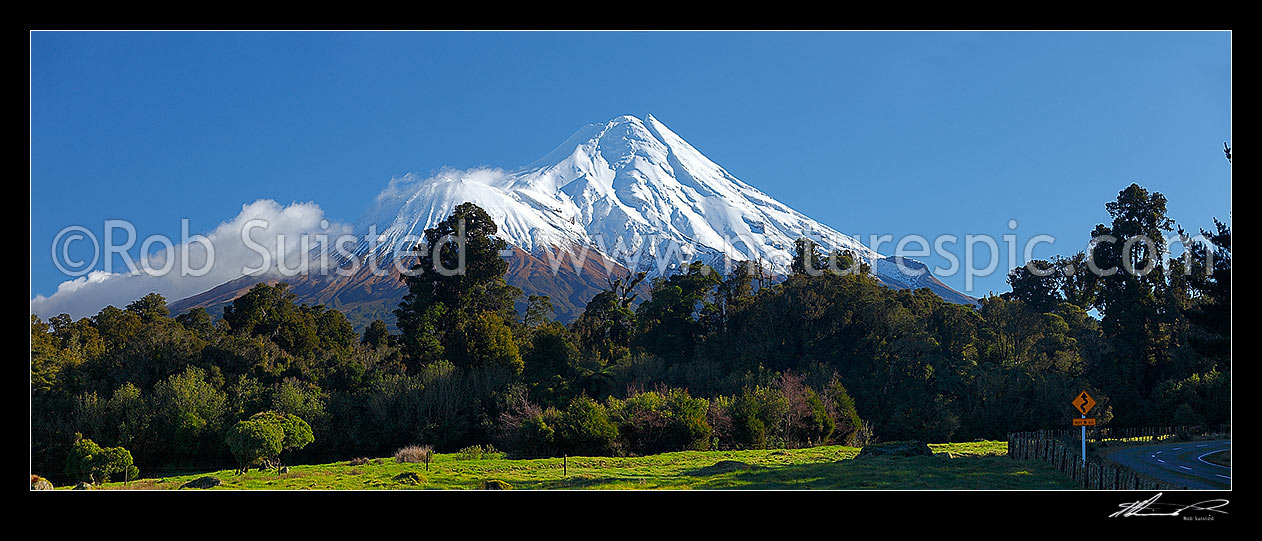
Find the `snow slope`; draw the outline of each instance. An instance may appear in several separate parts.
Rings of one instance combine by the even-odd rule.
[[[730,260],[761,259],[774,273],[787,274],[795,239],[805,237],[816,241],[824,253],[840,247],[872,261],[883,258],[854,239],[807,217],[733,176],[649,114],[644,120],[626,114],[605,122],[586,125],[545,156],[519,169],[444,170],[427,179],[412,175],[394,179],[356,224],[356,234],[362,238],[376,232],[377,246],[364,242],[356,250],[361,255],[371,250],[381,254],[415,243],[415,237],[450,214],[456,205],[469,200],[485,209],[500,226],[500,237],[534,256],[545,256],[561,250],[585,247],[603,252],[628,268],[646,271],[651,276],[669,274],[682,263],[701,258],[720,270]],[[889,265],[872,265],[878,274],[888,272]]]

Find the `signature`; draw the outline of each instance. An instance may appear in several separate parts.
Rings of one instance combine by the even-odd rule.
[[[1157,516],[1178,516],[1185,511],[1200,511],[1227,514],[1224,510],[1220,509],[1228,504],[1229,500],[1221,499],[1208,500],[1188,505],[1157,503],[1157,500],[1164,494],[1158,493],[1152,497],[1142,501],[1120,504],[1121,509],[1108,516],[1110,517]]]

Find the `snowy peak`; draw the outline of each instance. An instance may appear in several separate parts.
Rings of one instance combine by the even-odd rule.
[[[443,170],[427,179],[412,175],[393,179],[356,224],[362,239],[374,227],[380,243],[376,248],[362,244],[359,251],[397,249],[408,234],[417,237],[450,214],[455,206],[468,200],[484,208],[498,224],[501,238],[535,256],[576,248],[595,249],[630,269],[646,271],[650,276],[669,274],[680,265],[699,258],[724,272],[727,261],[762,260],[774,272],[787,274],[795,239],[812,238],[825,253],[842,248],[872,262],[883,258],[857,241],[796,211],[730,174],[653,116],[620,115],[605,122],[585,125],[544,156],[518,169]],[[872,265],[878,276],[890,265]]]

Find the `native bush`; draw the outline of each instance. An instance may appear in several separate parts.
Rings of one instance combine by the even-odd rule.
[[[239,471],[243,473],[253,466],[265,467],[278,466],[281,453],[287,450],[294,450],[303,448],[314,440],[311,428],[307,423],[297,416],[273,411],[266,411],[255,414],[248,419],[239,422],[230,429],[225,437],[225,441],[238,461]]]
[[[476,445],[464,447],[457,452],[455,458],[458,460],[471,460],[494,459],[499,459],[504,458],[504,453],[496,450],[494,445]]]
[[[638,435],[638,442],[629,437],[624,439],[630,447],[638,446],[643,453],[655,453],[683,450],[705,450],[710,448],[712,429],[707,418],[710,403],[702,398],[694,398],[684,389],[671,389],[658,392],[642,393],[627,400],[624,426],[634,435]]]
[[[572,402],[561,415],[557,423],[556,436],[560,450],[565,454],[574,455],[609,456],[617,454],[618,446],[618,427],[610,420],[606,407],[587,396],[581,396]]]
[[[107,482],[113,477],[127,480],[139,477],[139,470],[134,466],[131,453],[122,447],[103,448],[91,440],[78,436],[77,441],[72,445],[66,461],[65,473],[75,479],[84,480],[97,484]]]

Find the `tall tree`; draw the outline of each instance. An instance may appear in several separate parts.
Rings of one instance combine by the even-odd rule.
[[[1187,247],[1190,263],[1187,273],[1187,281],[1194,298],[1186,314],[1195,330],[1190,342],[1198,351],[1218,364],[1220,370],[1230,370],[1231,336],[1231,285],[1231,232],[1230,227],[1215,219],[1215,232],[1201,230],[1201,236],[1209,243],[1190,242]]]
[[[587,304],[582,314],[571,324],[571,328],[583,352],[593,356],[598,361],[604,363],[613,361],[629,352],[629,347],[636,328],[636,316],[631,306],[638,294],[633,291],[645,278],[646,273],[640,272],[633,276],[609,280],[609,288],[596,295]]]
[[[1032,309],[1041,313],[1050,312],[1062,301],[1061,291],[1058,283],[1063,274],[1049,262],[1045,260],[1034,260],[1028,265],[1014,268],[1008,275],[1008,282],[1013,291],[1003,295],[1022,302]],[[1029,266],[1033,266],[1035,270],[1031,270]]]
[[[1105,204],[1112,221],[1110,225],[1098,224],[1093,233],[1092,259],[1103,274],[1099,279],[1099,289],[1095,305],[1103,315],[1101,327],[1110,351],[1094,369],[1093,381],[1110,382],[1113,399],[1124,405],[1119,416],[1123,422],[1143,422],[1138,416],[1149,390],[1167,374],[1177,343],[1171,331],[1172,320],[1178,315],[1167,310],[1164,300],[1167,294],[1165,233],[1172,229],[1173,222],[1166,214],[1166,198],[1160,193],[1152,193],[1136,184],[1132,184],[1119,193],[1115,201]]]
[[[267,338],[287,352],[297,357],[305,357],[311,354],[321,342],[319,330],[309,309],[305,310],[294,304],[296,295],[288,290],[288,283],[280,282],[273,286],[262,282],[224,308],[223,318],[232,333],[241,336],[257,336]]]
[[[473,203],[461,203],[450,216],[425,232],[425,241],[416,248],[420,251],[418,262],[403,279],[409,290],[396,312],[404,354],[413,361],[431,362],[448,353],[453,357],[476,364],[480,352],[468,348],[480,343],[498,343],[502,325],[517,318],[512,304],[522,291],[506,283],[504,276],[509,264],[499,254],[507,248],[507,242],[495,236],[498,228],[488,213]],[[452,347],[465,348],[460,351],[449,351]]]
[[[795,249],[791,266],[791,273],[795,275],[817,275],[826,268],[826,262],[824,257],[820,253],[817,245],[813,241],[803,238],[795,240]]]
[[[700,261],[690,263],[685,272],[675,274],[665,279],[657,279],[652,289],[651,298],[640,305],[636,312],[638,328],[638,342],[645,350],[668,360],[679,361],[691,359],[694,349],[704,333],[700,316],[714,308],[713,293],[722,280],[718,273]]]
[[[126,306],[126,310],[140,316],[142,321],[146,323],[150,323],[154,321],[169,316],[169,310],[165,298],[161,295],[156,293],[150,293]]]

